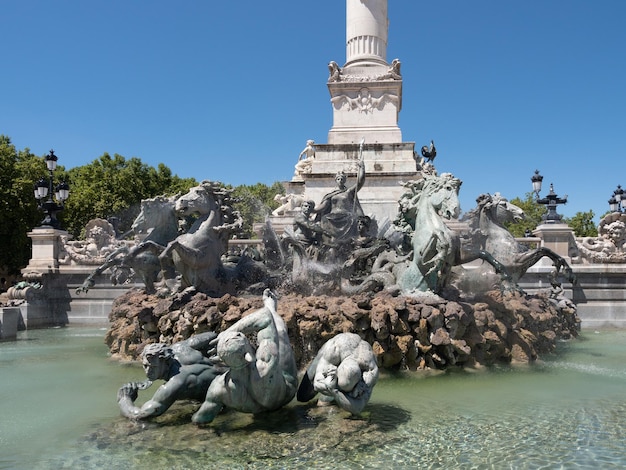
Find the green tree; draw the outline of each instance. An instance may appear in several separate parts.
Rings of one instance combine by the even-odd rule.
[[[238,186],[233,189],[233,198],[235,199],[234,208],[240,212],[244,221],[243,233],[240,236],[247,238],[254,238],[255,234],[253,228],[254,224],[264,222],[266,218],[279,204],[273,199],[276,194],[284,194],[285,190],[281,183],[276,182],[271,186],[262,183],[258,183],[254,185],[242,185]]]
[[[34,183],[40,178],[48,176],[45,164],[42,158],[37,157],[27,149],[17,152],[8,135],[0,135],[0,269],[10,275],[19,274],[20,269],[27,265],[31,252],[31,240],[26,234],[42,221],[43,213],[39,210],[33,192]]]
[[[66,203],[63,220],[64,228],[75,237],[81,237],[87,221],[97,217],[106,219],[115,216],[119,221],[119,229],[123,232],[129,230],[132,222],[139,212],[139,204],[141,200],[159,195],[170,195],[185,191],[198,183],[192,178],[183,179],[173,174],[170,169],[161,163],[156,169],[144,163],[137,157],[127,159],[117,154],[111,156],[107,152],[89,164],[71,169],[67,174],[70,184],[70,197]]]
[[[517,222],[510,222],[505,224],[505,227],[516,237],[523,237],[528,229],[531,232],[539,225],[543,222],[543,217],[547,212],[547,208],[543,205],[536,203],[533,197],[534,193],[530,192],[525,194],[525,199],[515,198],[510,201],[513,204],[521,208],[524,212],[526,217],[522,220]]]
[[[532,231],[543,222],[543,216],[548,213],[545,205],[537,204],[533,197],[533,192],[525,194],[525,199],[515,198],[509,201],[522,209],[527,217],[523,220],[518,222],[511,222],[504,225],[515,237],[523,237],[527,230]],[[563,222],[567,224],[574,232],[576,236],[597,236],[597,229],[593,221],[594,212],[591,210],[587,212],[578,212],[571,218],[563,217]]]
[[[567,224],[574,232],[577,237],[595,237],[598,235],[597,228],[593,220],[594,214],[593,209],[586,212],[578,212],[571,218],[563,217],[563,222]]]

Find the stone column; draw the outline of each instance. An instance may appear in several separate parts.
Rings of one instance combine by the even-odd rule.
[[[372,62],[386,64],[386,53],[388,33],[388,23],[387,0],[346,0],[346,67],[356,62]]]
[[[59,273],[59,258],[61,253],[62,243],[61,237],[68,236],[68,232],[47,226],[33,228],[28,234],[32,241],[32,254],[28,266],[21,270],[25,280],[40,282],[42,288],[27,287],[23,293],[26,303],[20,306],[22,318],[27,329],[42,328],[67,324],[71,298],[67,284],[67,279]]]

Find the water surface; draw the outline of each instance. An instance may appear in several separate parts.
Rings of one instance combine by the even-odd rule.
[[[140,367],[109,361],[103,340],[105,329],[69,327],[20,333],[18,341],[0,343],[0,469],[53,468],[160,468],[183,469],[210,468],[425,468],[495,469],[626,468],[626,331],[584,331],[579,339],[559,344],[558,352],[537,365],[516,368],[500,367],[485,371],[448,373],[436,376],[384,375],[375,388],[371,402],[359,420],[333,408],[294,403],[279,412],[256,416],[230,412],[223,414],[211,425],[201,429],[189,423],[197,404],[182,402],[154,421],[136,424],[120,416],[115,398],[118,387],[125,382],[145,379]],[[158,384],[140,394],[140,401],[150,397]]]

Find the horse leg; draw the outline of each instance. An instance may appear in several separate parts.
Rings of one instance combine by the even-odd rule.
[[[156,292],[154,284],[154,280],[152,276],[144,272],[141,276],[145,286],[146,293],[151,294],[155,293]]]
[[[558,275],[559,272],[563,272],[567,280],[573,284],[577,282],[576,277],[572,269],[563,257],[548,248],[542,247],[532,251],[523,253],[516,259],[516,263],[518,263],[525,266],[524,273],[531,266],[538,262],[542,258],[545,256],[551,259],[556,269]]]
[[[463,264],[468,263],[477,259],[481,259],[490,264],[501,277],[502,281],[513,283],[515,283],[507,268],[490,253],[484,250],[474,250],[476,251],[463,252],[459,255],[461,259],[455,264]]]
[[[156,292],[155,286],[158,276],[161,271],[161,267],[157,257],[149,252],[144,254],[137,254],[136,256],[124,258],[122,265],[130,268],[142,281],[145,287],[146,293],[153,294]]]
[[[176,276],[176,269],[174,263],[172,253],[181,245],[177,240],[173,240],[162,250],[158,257],[161,268],[162,275],[164,283],[175,280]]]
[[[163,252],[166,248],[166,247],[157,243],[152,240],[147,240],[134,247],[130,252],[135,256],[137,256],[145,251],[148,251],[159,254]]]
[[[194,269],[205,266],[212,266],[216,265],[213,254],[217,255],[218,265],[222,253],[212,253],[213,245],[206,246],[205,244],[204,249],[194,248],[188,246],[176,240],[170,242],[163,252],[159,256],[160,260],[173,260],[172,253],[175,251],[181,261],[182,265],[190,267]]]
[[[112,266],[119,265],[123,263],[124,258],[119,258],[115,255],[122,253],[122,249],[118,249],[112,253],[108,256],[106,262],[101,265],[94,270],[85,280],[81,286],[76,289],[76,294],[87,293],[91,287],[95,286],[95,277],[102,273],[107,269]]]
[[[549,248],[542,247],[538,249],[543,255],[549,257],[553,262],[558,272],[563,272],[569,282],[573,284],[577,284],[577,279],[571,267],[564,258]]]
[[[480,250],[480,255],[481,259],[485,260],[494,267],[496,273],[500,274],[503,280],[510,281],[512,280],[512,278],[508,271],[506,267],[489,253],[483,250]]]

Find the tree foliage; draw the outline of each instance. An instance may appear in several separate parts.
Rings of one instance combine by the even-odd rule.
[[[89,220],[99,218],[117,217],[119,221],[119,230],[123,232],[129,230],[133,220],[138,215],[140,200],[162,195],[170,195],[185,191],[198,183],[192,178],[183,179],[172,174],[171,170],[162,163],[155,168],[144,163],[137,157],[127,159],[118,154],[110,155],[107,152],[90,164],[74,168],[67,172],[71,190],[70,197],[66,203],[63,219],[64,228],[75,237],[80,237],[82,231]]]
[[[504,225],[515,237],[524,237],[527,230],[531,232],[543,222],[543,217],[547,212],[547,208],[543,205],[537,204],[533,197],[533,193],[531,192],[525,194],[525,199],[515,198],[509,201],[513,204],[521,208],[524,212],[526,217],[522,220],[517,222],[510,222]]]
[[[84,238],[84,226],[92,219],[118,217],[120,231],[127,232],[138,213],[141,200],[161,195],[171,195],[185,192],[199,183],[193,178],[180,178],[161,162],[156,169],[135,157],[128,159],[118,154],[110,155],[106,153],[89,164],[66,170],[60,165],[54,173],[54,182],[67,181],[70,185],[70,196],[63,211],[58,214],[61,226],[76,238]],[[31,255],[31,243],[27,233],[40,224],[43,218],[33,194],[34,183],[41,178],[48,178],[49,174],[43,158],[33,154],[27,149],[18,152],[12,144],[9,137],[0,134],[0,203],[3,209],[0,213],[0,269],[10,274],[19,274],[20,269],[26,266]],[[251,186],[243,185],[232,188],[236,202],[235,209],[240,211],[244,219],[244,236],[254,237],[253,225],[262,221],[278,204],[274,199],[274,195],[285,192],[280,182],[269,186],[259,183]]]
[[[505,224],[506,228],[516,237],[523,237],[527,229],[531,232],[539,225],[543,222],[543,217],[547,212],[547,207],[536,203],[533,198],[533,192],[525,194],[525,199],[515,198],[509,201],[522,209],[527,217],[523,220],[518,222]],[[592,210],[585,212],[578,212],[571,218],[563,217],[563,223],[566,223],[574,232],[575,236],[581,237],[586,236],[597,236],[597,229],[593,221],[594,212]]]
[[[170,195],[184,192],[198,183],[192,178],[181,178],[172,174],[171,170],[162,163],[155,168],[143,163],[137,158],[126,159],[117,153],[112,157],[107,153],[89,164],[67,170],[59,165],[53,175],[55,184],[61,181],[70,182],[70,198],[66,201],[64,210],[58,214],[61,226],[76,238],[80,238],[87,222],[98,217],[103,218],[116,217],[120,220],[119,228],[123,231],[128,230],[139,211],[140,200],[160,195]],[[43,158],[33,154],[27,149],[18,152],[12,144],[9,137],[0,134],[0,203],[2,207],[0,214],[0,269],[8,274],[19,274],[20,269],[27,265],[31,255],[31,242],[27,233],[40,224],[43,218],[33,194],[33,184],[41,178],[47,179],[49,175]]]
[[[18,274],[20,269],[27,264],[31,254],[31,242],[27,234],[34,227],[40,223],[43,218],[43,214],[38,208],[33,192],[34,183],[39,179],[48,175],[43,159],[36,156],[27,149],[17,152],[8,136],[0,135],[0,202],[1,206],[0,215],[0,269],[11,275]]]
[[[264,222],[266,217],[279,205],[274,199],[275,194],[284,194],[284,188],[280,183],[276,182],[271,186],[261,183],[253,185],[242,185],[238,186],[233,189],[233,196],[236,201],[233,207],[240,212],[244,221],[244,228],[242,236],[246,238],[254,238],[254,234],[253,227],[255,223],[260,223]]]
[[[593,220],[594,214],[593,209],[586,212],[578,212],[571,218],[564,217],[563,220],[574,232],[577,237],[595,237],[598,235],[597,228]]]

